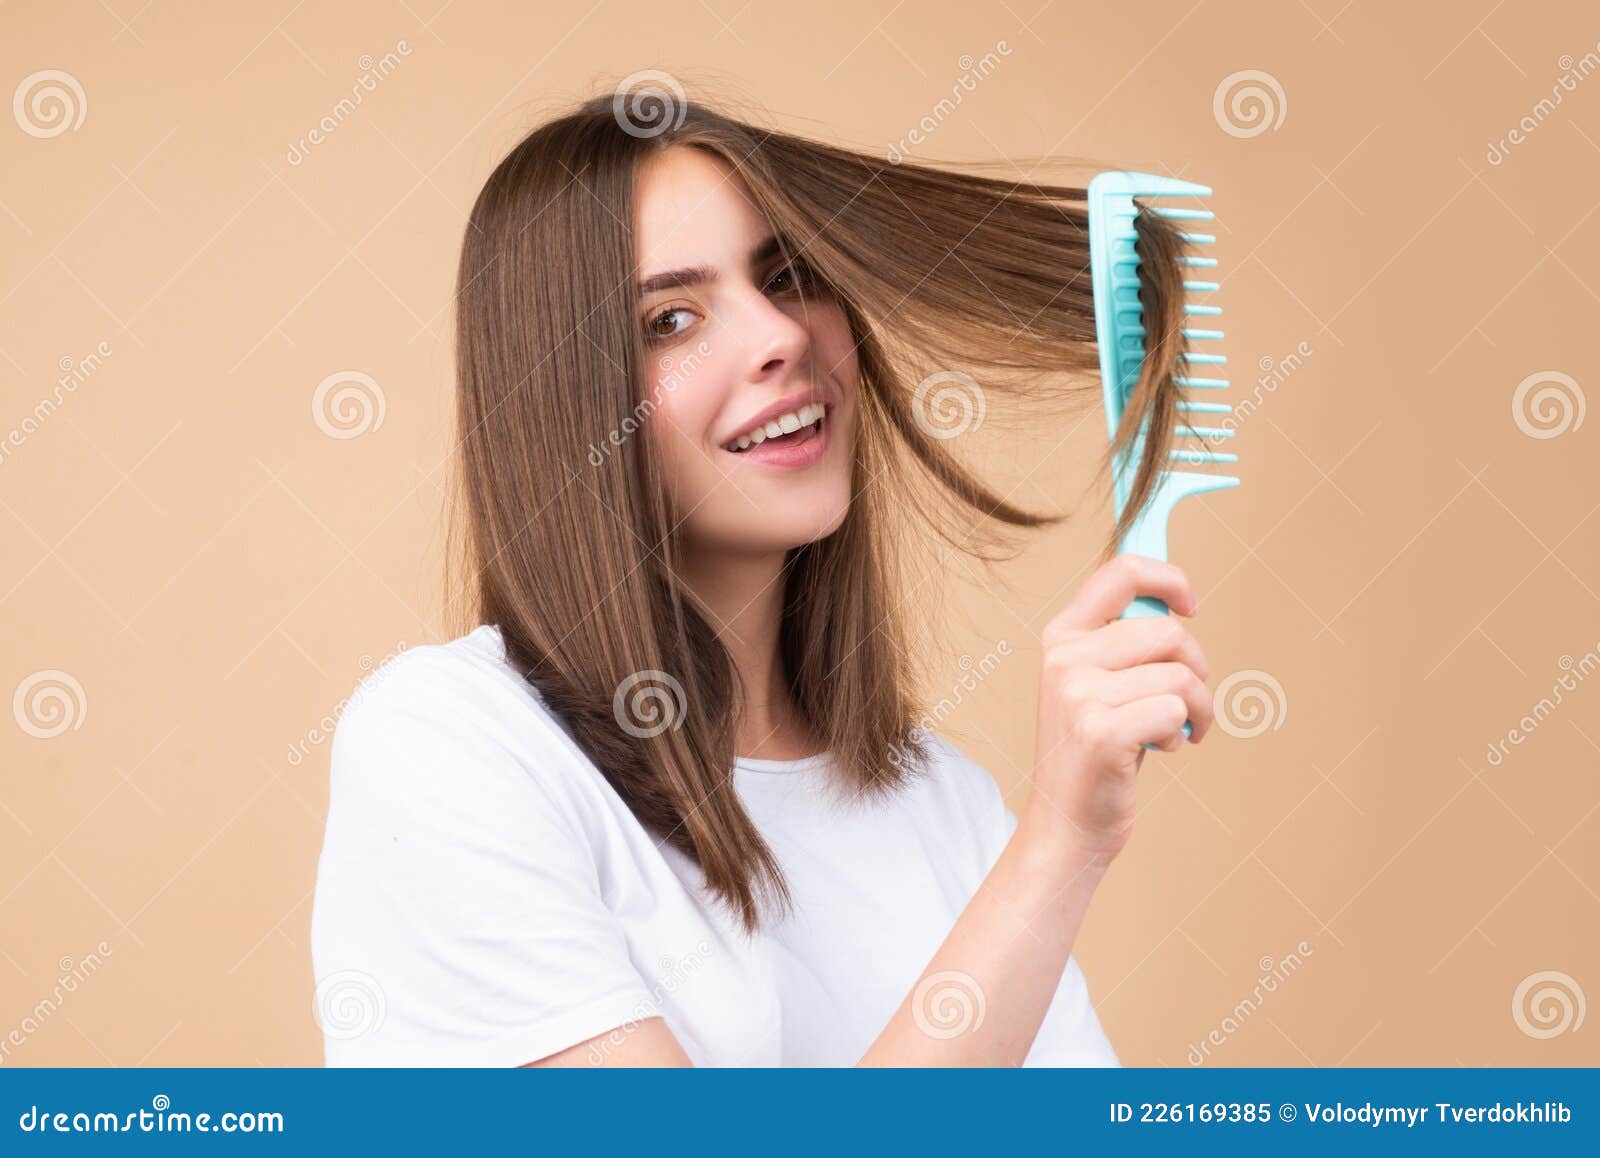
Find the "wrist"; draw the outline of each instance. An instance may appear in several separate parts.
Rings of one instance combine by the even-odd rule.
[[[1104,876],[1116,854],[1114,849],[1097,848],[1082,838],[1064,817],[1040,817],[1031,807],[1019,819],[1015,837],[1019,841],[1022,858],[1035,873],[1057,879],[1061,887],[1085,886],[1092,889]]]

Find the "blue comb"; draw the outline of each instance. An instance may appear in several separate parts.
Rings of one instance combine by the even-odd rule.
[[[1167,177],[1129,172],[1104,172],[1091,179],[1087,192],[1092,281],[1101,376],[1109,437],[1114,440],[1131,390],[1137,383],[1146,352],[1139,290],[1135,221],[1141,211],[1182,222],[1211,220],[1214,215],[1206,209],[1136,206],[1133,198],[1209,197],[1211,188]],[[1167,520],[1180,499],[1238,486],[1239,478],[1184,470],[1162,470],[1149,503],[1118,543],[1117,554],[1134,553],[1163,560],[1167,559]],[[1186,396],[1178,404],[1177,444],[1169,453],[1169,461],[1189,465],[1235,463],[1237,455],[1213,449],[1216,444],[1233,436],[1232,428],[1193,425],[1193,415],[1230,415],[1233,407],[1222,402],[1189,401]],[[1141,430],[1112,463],[1115,517],[1120,520],[1131,490],[1147,431]],[[1182,391],[1226,389],[1225,378],[1190,376],[1191,368],[1225,365],[1225,355],[1192,351],[1184,356],[1176,382]],[[1122,612],[1121,619],[1166,615],[1169,607],[1157,598],[1138,597]],[[1221,341],[1223,331],[1192,327],[1186,322],[1182,332],[1187,346]],[[1220,316],[1221,307],[1185,301],[1185,319]],[[1185,279],[1186,296],[1215,294],[1217,282]],[[1180,261],[1187,268],[1216,268],[1216,258],[1185,255]],[[1214,243],[1214,235],[1186,232],[1179,236],[1192,247]],[[1186,739],[1192,732],[1188,721],[1182,727]]]

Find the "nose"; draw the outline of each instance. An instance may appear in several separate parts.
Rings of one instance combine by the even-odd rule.
[[[799,366],[809,354],[810,335],[806,326],[758,290],[751,293],[747,307],[741,313],[739,323],[748,335],[749,346],[747,376],[751,382],[760,382]]]

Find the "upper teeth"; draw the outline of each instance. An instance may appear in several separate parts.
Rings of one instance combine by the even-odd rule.
[[[825,416],[825,403],[813,403],[769,421],[729,445],[741,450],[765,441],[813,424]]]

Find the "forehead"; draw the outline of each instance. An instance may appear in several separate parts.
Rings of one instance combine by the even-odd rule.
[[[649,158],[639,171],[635,193],[635,241],[640,277],[694,263],[741,264],[752,245],[771,231],[740,180],[723,160],[701,149],[675,145]]]

